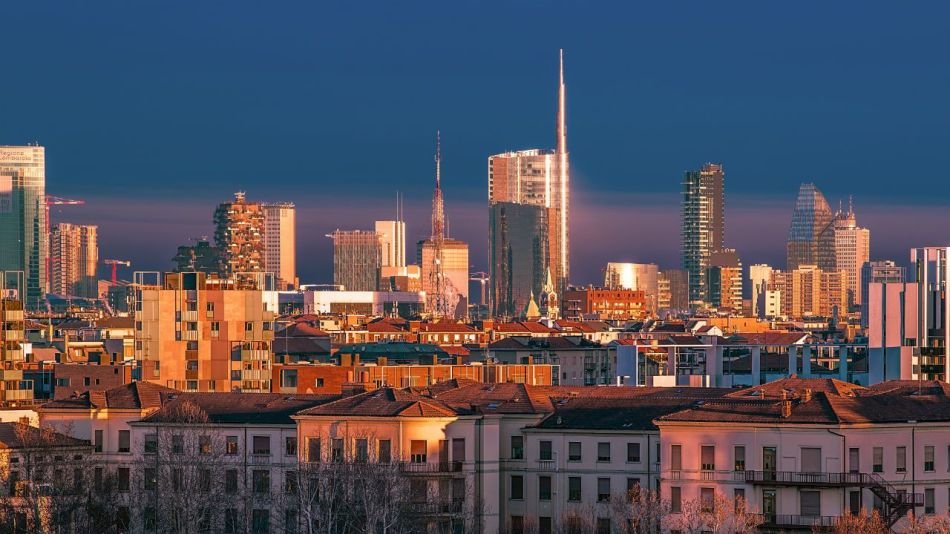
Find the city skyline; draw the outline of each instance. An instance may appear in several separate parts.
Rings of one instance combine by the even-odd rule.
[[[935,207],[947,199],[935,169],[947,168],[945,124],[950,114],[938,92],[948,74],[937,44],[942,31],[934,19],[909,10],[895,13],[883,3],[861,3],[864,32],[852,27],[852,9],[827,5],[820,19],[774,7],[750,6],[742,16],[697,4],[692,14],[657,6],[633,18],[635,8],[624,7],[607,22],[580,7],[566,7],[559,13],[534,13],[558,29],[607,24],[584,40],[565,32],[525,30],[511,43],[467,47],[468,18],[488,15],[448,7],[448,21],[400,38],[396,53],[380,54],[380,44],[397,36],[374,16],[349,38],[328,23],[325,33],[276,29],[287,20],[274,14],[237,10],[216,28],[208,28],[201,17],[175,17],[176,7],[158,17],[144,17],[128,6],[111,13],[62,6],[63,12],[37,28],[35,6],[10,6],[12,41],[23,31],[39,37],[28,62],[14,56],[11,66],[36,75],[41,83],[0,87],[0,96],[25,103],[6,110],[0,142],[15,145],[37,140],[47,148],[47,189],[51,194],[87,200],[86,206],[53,208],[52,221],[99,225],[102,256],[133,259],[132,269],[167,269],[176,246],[190,237],[213,233],[207,222],[210,206],[243,189],[266,201],[297,201],[299,224],[317,227],[314,236],[299,235],[301,280],[326,281],[330,277],[329,244],[316,238],[337,227],[367,227],[373,220],[391,218],[397,189],[406,199],[409,242],[424,238],[429,198],[431,132],[439,127],[448,135],[446,175],[452,177],[452,233],[470,243],[475,270],[487,270],[484,202],[485,156],[502,151],[550,145],[554,52],[562,46],[570,57],[572,158],[572,233],[579,236],[599,218],[651,229],[650,236],[620,235],[620,243],[591,235],[572,243],[572,283],[597,283],[607,261],[641,261],[676,267],[678,254],[666,225],[677,225],[676,187],[683,172],[707,161],[721,161],[729,171],[729,236],[746,264],[783,265],[782,252],[767,244],[782,241],[797,184],[813,180],[833,202],[854,193],[865,226],[875,232],[873,257],[908,262],[906,250],[919,243],[946,243],[933,228],[948,225],[950,217]],[[103,58],[91,66],[117,91],[96,91],[86,82],[60,90],[78,55]],[[142,34],[128,37],[112,59],[97,53],[122,35],[110,23],[135,14]],[[252,25],[279,37],[251,54],[238,37]],[[100,16],[105,30],[89,36],[66,20],[83,20]],[[174,19],[182,41],[169,49],[154,45]],[[362,202],[366,213],[326,210],[322,199],[329,195],[340,205]],[[359,14],[338,6],[324,14],[326,20],[355,21]],[[690,29],[705,28],[717,21],[724,35],[711,42]],[[273,74],[272,91],[243,76],[246,72]],[[149,240],[121,235],[132,215]],[[345,62],[329,51],[339,42],[353,45]],[[896,216],[895,201],[929,224]],[[294,190],[272,191],[273,175],[284,177]],[[747,235],[741,217],[759,221],[757,235]],[[409,8],[399,19],[417,23],[424,12]],[[882,66],[899,69],[901,84],[881,74]],[[756,16],[772,23],[768,33],[749,23]],[[790,46],[805,28],[811,36],[808,45]],[[103,166],[97,158],[107,147],[114,164]],[[485,69],[517,82],[498,84]],[[633,20],[638,32],[626,31],[618,21]],[[374,31],[381,37],[365,45],[358,40]],[[629,50],[652,50],[662,42],[662,52],[629,54]],[[206,41],[206,30],[221,38],[217,46]],[[716,136],[696,126],[715,122]],[[692,72],[709,83],[688,84]],[[918,188],[895,187],[911,178]],[[391,89],[379,99],[378,87]],[[79,98],[89,105],[70,106]]]

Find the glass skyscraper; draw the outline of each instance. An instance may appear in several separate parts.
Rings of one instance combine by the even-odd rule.
[[[833,214],[824,196],[813,183],[803,183],[800,187],[787,240],[787,270],[792,271],[803,265],[819,265],[819,249],[820,235],[833,220]]]
[[[19,295],[28,308],[38,308],[47,290],[48,231],[46,217],[45,174],[45,148],[40,146],[0,146],[0,271],[23,271],[25,281],[25,295]]]
[[[724,172],[721,164],[707,163],[699,171],[689,171],[685,173],[683,185],[682,222],[682,266],[689,274],[689,302],[700,302],[707,298],[707,271],[710,255],[723,247],[725,230],[724,213]]]

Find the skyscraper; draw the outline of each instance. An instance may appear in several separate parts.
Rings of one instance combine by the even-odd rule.
[[[490,247],[489,251],[492,315],[503,317],[519,317],[533,297],[539,295],[545,283],[548,261],[548,242],[546,233],[549,227],[547,216],[549,211],[540,206],[507,202],[492,203],[490,214]]]
[[[462,317],[467,313],[469,268],[467,243],[447,237],[443,193],[441,187],[441,153],[440,134],[437,133],[435,160],[435,180],[433,193],[430,237],[417,243],[417,257],[421,270],[422,289],[426,294],[428,312],[436,317]]]
[[[296,263],[295,208],[294,203],[266,203],[262,205],[264,213],[264,271],[273,273],[277,279],[279,288],[291,288],[297,286]]]
[[[711,253],[707,270],[707,295],[705,301],[714,307],[721,309],[730,309],[737,313],[741,313],[742,307],[742,288],[743,284],[742,265],[735,249],[722,249]]]
[[[51,285],[50,292],[61,295],[93,298],[98,296],[97,271],[98,258],[97,225],[78,225],[67,223],[58,223],[50,233],[50,250]]]
[[[406,235],[405,222],[401,220],[386,220],[384,221],[375,221],[375,231],[379,234],[381,243],[381,266],[384,268],[395,268],[397,269],[406,267]]]
[[[753,315],[764,319],[768,316],[762,301],[767,298],[773,270],[772,267],[766,264],[756,264],[749,267],[749,277],[751,288],[751,305]]]
[[[869,248],[870,242],[870,233],[868,229],[858,227],[856,223],[856,217],[852,207],[849,202],[849,210],[845,212],[839,209],[833,219],[821,233],[819,237],[818,258],[818,267],[825,271],[845,270],[848,275],[848,300],[849,306],[860,305],[863,301],[863,288],[860,275],[862,267],[870,258]]]
[[[46,216],[45,175],[45,148],[40,146],[0,146],[0,271],[20,271],[24,273],[26,288],[19,297],[28,309],[38,308],[47,288],[48,231]]]
[[[264,211],[262,205],[256,202],[248,202],[244,192],[236,192],[233,201],[220,204],[214,213],[215,235],[215,243],[221,254],[220,275],[229,276],[235,273],[263,272],[265,259],[264,226]]]
[[[374,231],[351,230],[347,231],[337,230],[327,236],[333,240],[333,246],[334,284],[339,286],[348,291],[376,291],[380,280],[381,258],[381,248],[379,234]]]
[[[791,271],[796,270],[801,265],[819,265],[819,247],[820,235],[832,221],[833,217],[832,212],[825,198],[813,183],[803,183],[800,187],[787,240],[787,269]]]
[[[510,310],[523,307],[522,296],[540,295],[549,273],[558,294],[566,289],[570,275],[570,248],[569,227],[570,179],[566,121],[566,90],[564,80],[563,52],[561,50],[556,122],[556,142],[554,151],[525,150],[489,156],[489,206],[491,211],[489,232],[490,250],[500,254],[493,254],[490,275],[494,310]],[[510,259],[500,251],[513,250],[498,241],[511,238],[534,243],[539,250],[515,251],[516,255],[528,253],[532,261],[524,261],[520,268],[527,268],[529,263],[540,272],[518,274],[515,266],[498,263]],[[515,209],[511,205],[533,206],[539,209]],[[502,202],[510,206],[495,209]],[[529,283],[533,286],[511,285]],[[506,231],[504,236],[494,231]],[[513,226],[520,224],[530,225],[525,227]],[[535,225],[541,222],[544,228]]]
[[[724,244],[725,223],[724,218],[724,172],[721,164],[707,163],[699,171],[689,171],[685,173],[683,185],[682,224],[682,266],[689,274],[689,301],[694,302],[703,301],[707,295],[707,270],[710,254],[721,249]]]

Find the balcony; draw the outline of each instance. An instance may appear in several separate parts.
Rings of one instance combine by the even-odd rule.
[[[556,462],[552,459],[550,460],[537,460],[537,467],[538,471],[556,471],[557,469]]]
[[[446,462],[428,463],[398,462],[399,470],[404,473],[417,474],[446,474],[463,472],[463,462]]]
[[[797,530],[801,531],[816,532],[832,531],[840,517],[832,516],[813,516],[791,515],[762,515],[763,522],[759,526],[759,530],[768,531],[774,530],[781,531],[793,531]]]
[[[436,515],[445,514],[456,515],[461,514],[463,510],[464,502],[460,500],[452,500],[452,501],[413,503],[409,504],[411,513],[423,515]]]

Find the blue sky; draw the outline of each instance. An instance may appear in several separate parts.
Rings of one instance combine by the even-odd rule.
[[[21,2],[3,5],[4,62],[0,84],[0,145],[40,141],[48,150],[48,189],[53,194],[87,199],[87,206],[57,209],[53,219],[101,224],[101,257],[131,257],[138,268],[164,268],[176,245],[210,232],[212,206],[242,188],[253,198],[297,201],[300,221],[300,272],[307,281],[326,279],[331,269],[326,233],[337,227],[370,227],[374,219],[389,217],[396,189],[407,195],[410,237],[422,237],[427,230],[434,131],[442,129],[447,210],[457,235],[472,242],[474,268],[485,270],[486,156],[497,151],[553,145],[557,48],[565,48],[568,91],[568,126],[576,204],[574,270],[579,282],[594,282],[604,262],[629,258],[675,266],[678,257],[677,196],[682,172],[708,161],[723,161],[727,174],[727,239],[747,263],[783,263],[785,230],[799,182],[815,181],[833,204],[853,193],[860,221],[872,229],[872,256],[905,260],[909,246],[946,242],[950,125],[948,4],[936,2],[611,2],[112,2]],[[595,235],[598,215],[626,231]],[[913,219],[924,213],[928,227]]]

